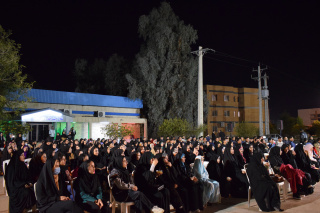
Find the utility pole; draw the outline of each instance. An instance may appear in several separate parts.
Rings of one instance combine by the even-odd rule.
[[[259,135],[262,136],[263,134],[263,126],[262,105],[262,100],[261,83],[261,72],[265,70],[266,68],[265,69],[261,69],[260,67],[260,63],[259,62],[258,68],[257,70],[253,70],[253,71],[257,71],[258,73],[258,77],[256,77],[252,78],[254,77],[251,78],[258,81],[258,91],[259,107]]]
[[[206,52],[210,50],[214,51],[214,50],[206,48],[207,49],[202,49],[202,46],[199,46],[199,49],[200,50],[191,52],[191,53],[195,54],[199,56],[198,71],[198,123],[197,121],[198,127],[199,127],[203,125],[203,56]],[[199,134],[199,138],[201,136],[203,136],[203,132]]]
[[[265,73],[263,77],[262,77],[264,80],[264,84],[262,92],[262,97],[264,101],[265,105],[265,134],[268,135],[270,134],[269,125],[269,110],[268,106],[269,92],[267,84],[267,79],[269,78],[266,73]]]

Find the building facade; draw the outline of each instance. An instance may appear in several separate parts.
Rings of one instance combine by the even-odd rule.
[[[318,121],[320,121],[320,108],[313,108],[309,109],[299,109],[298,111],[298,115],[303,121],[304,126],[312,126],[312,123],[317,120]]]
[[[259,113],[258,88],[238,88],[229,86],[209,85],[205,85],[204,87],[209,103],[208,117],[207,118],[208,133],[211,134],[213,130],[217,132],[220,130],[224,132],[227,135],[237,135],[234,131],[234,126],[240,122],[244,122],[251,123],[258,127],[259,127]],[[265,120],[263,109],[263,124]],[[264,110],[264,101],[262,106]]]
[[[55,132],[61,134],[64,129],[67,135],[72,126],[76,132],[75,138],[91,138],[95,139],[100,138],[109,138],[100,129],[110,123],[115,123],[131,127],[133,130],[133,136],[136,138],[147,136],[147,119],[140,118],[140,109],[143,107],[142,100],[132,101],[125,97],[102,95],[81,93],[54,91],[49,90],[31,89],[27,95],[33,99],[33,101],[27,104],[27,108],[26,112],[22,114],[21,119],[22,122],[31,124],[32,131],[25,137],[31,141],[36,140],[44,140],[48,137],[50,129],[54,128]]]

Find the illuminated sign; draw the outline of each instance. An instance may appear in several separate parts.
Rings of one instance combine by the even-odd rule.
[[[21,116],[21,120],[25,122],[61,122],[64,120],[64,116],[62,113],[48,109],[49,110],[46,110],[29,114]]]

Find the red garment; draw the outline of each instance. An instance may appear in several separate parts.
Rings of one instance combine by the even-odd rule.
[[[318,152],[315,147],[313,147],[313,151],[319,156]]]
[[[291,189],[293,193],[297,193],[297,184],[302,185],[303,185],[303,178],[305,178],[305,173],[299,169],[294,169],[290,164],[284,165],[286,164],[282,164],[280,168],[280,171],[288,181],[290,184]]]
[[[240,154],[242,157],[244,161],[245,164],[246,162],[246,160],[243,154],[240,152]]]
[[[76,167],[71,174],[72,178],[77,178],[78,177],[78,173],[79,167]]]

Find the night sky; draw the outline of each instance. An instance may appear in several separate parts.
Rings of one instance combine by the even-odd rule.
[[[199,46],[216,50],[216,53],[207,53],[204,58],[204,84],[244,87],[257,87],[257,82],[251,79],[252,69],[256,69],[259,61],[263,67],[268,66],[270,97],[270,107],[271,119],[277,119],[280,112],[287,111],[296,117],[298,109],[320,107],[320,98],[319,72],[320,62],[319,58],[320,42],[320,13],[315,1],[243,1],[203,1],[171,0],[170,3],[174,11],[185,23],[193,26],[198,32],[198,40],[192,49],[197,50]],[[92,61],[96,58],[103,58],[107,60],[112,54],[116,53],[128,59],[132,59],[139,50],[142,41],[138,36],[137,30],[139,16],[150,13],[152,8],[159,6],[161,1],[144,0],[114,1],[91,0],[87,1],[21,1],[12,0],[0,3],[0,24],[6,30],[12,30],[13,34],[11,38],[22,45],[21,54],[21,62],[25,67],[24,72],[29,75],[29,79],[37,81],[33,88],[66,91],[74,91],[75,87],[73,76],[74,63],[77,58],[84,58]]]

